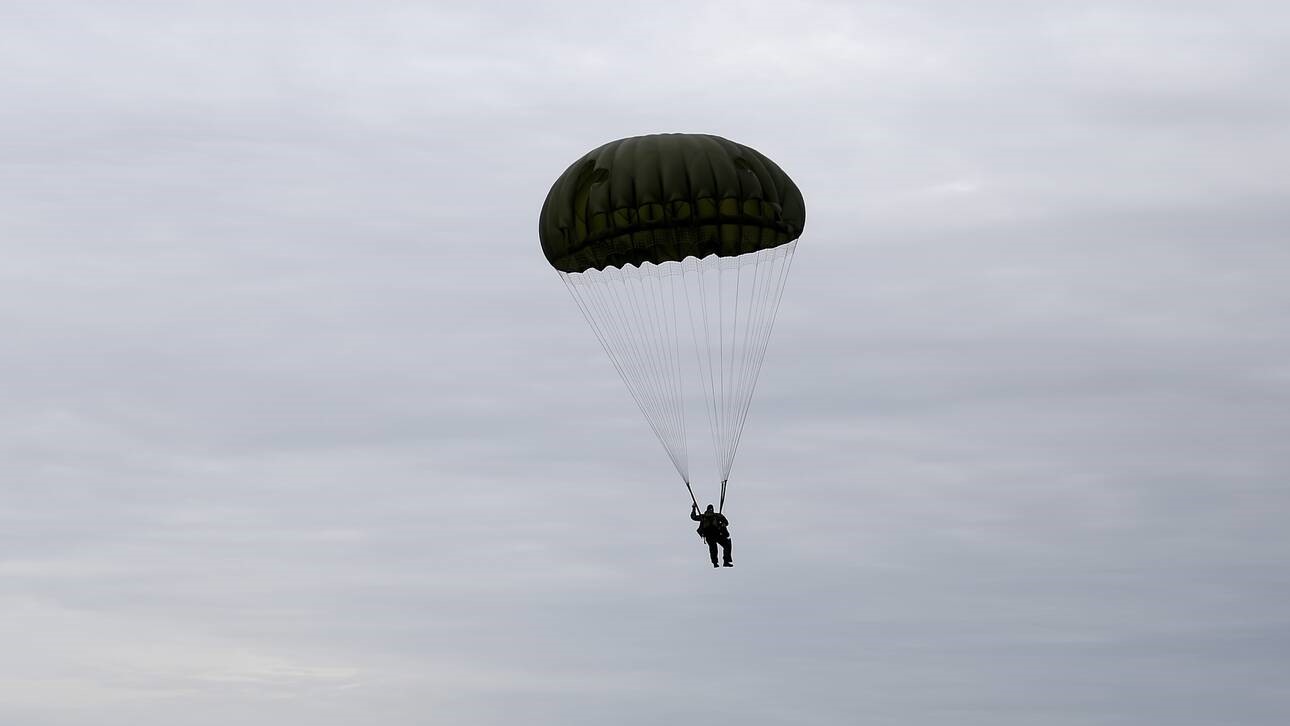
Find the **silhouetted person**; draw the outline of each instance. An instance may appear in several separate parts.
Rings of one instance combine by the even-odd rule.
[[[709,504],[704,513],[699,513],[697,504],[693,504],[690,519],[699,522],[698,533],[707,542],[713,567],[718,567],[718,544],[723,550],[724,566],[729,567],[733,566],[731,554],[731,540],[728,528],[729,522],[722,514],[714,511],[713,505]]]

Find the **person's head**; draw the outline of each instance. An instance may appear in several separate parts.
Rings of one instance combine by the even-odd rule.
[[[706,506],[706,513],[713,513],[714,511],[714,506],[710,504]]]

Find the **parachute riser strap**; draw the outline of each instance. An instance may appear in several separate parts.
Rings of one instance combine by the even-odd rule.
[[[699,506],[692,490],[691,485],[687,480],[685,484],[690,494],[693,503],[696,510],[698,510]]]
[[[720,513],[724,507],[724,501],[726,497],[727,480],[722,480],[721,486],[719,504],[718,512]]]

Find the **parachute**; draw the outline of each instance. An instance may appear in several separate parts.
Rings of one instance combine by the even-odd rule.
[[[687,408],[704,407],[723,508],[729,479],[805,215],[805,203],[797,186],[773,161],[751,148],[711,134],[658,134],[616,140],[593,150],[571,165],[553,184],[540,213],[539,234],[544,256],[557,271],[691,493],[693,501]]]

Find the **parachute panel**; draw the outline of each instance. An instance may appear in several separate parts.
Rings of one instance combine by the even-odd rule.
[[[539,233],[546,258],[558,271],[571,272],[683,260],[688,257],[735,256],[788,243],[800,235],[805,223],[805,206],[797,186],[778,166],[755,150],[717,136],[694,134],[661,134],[619,140],[602,146],[572,164],[552,186],[540,214]]]

